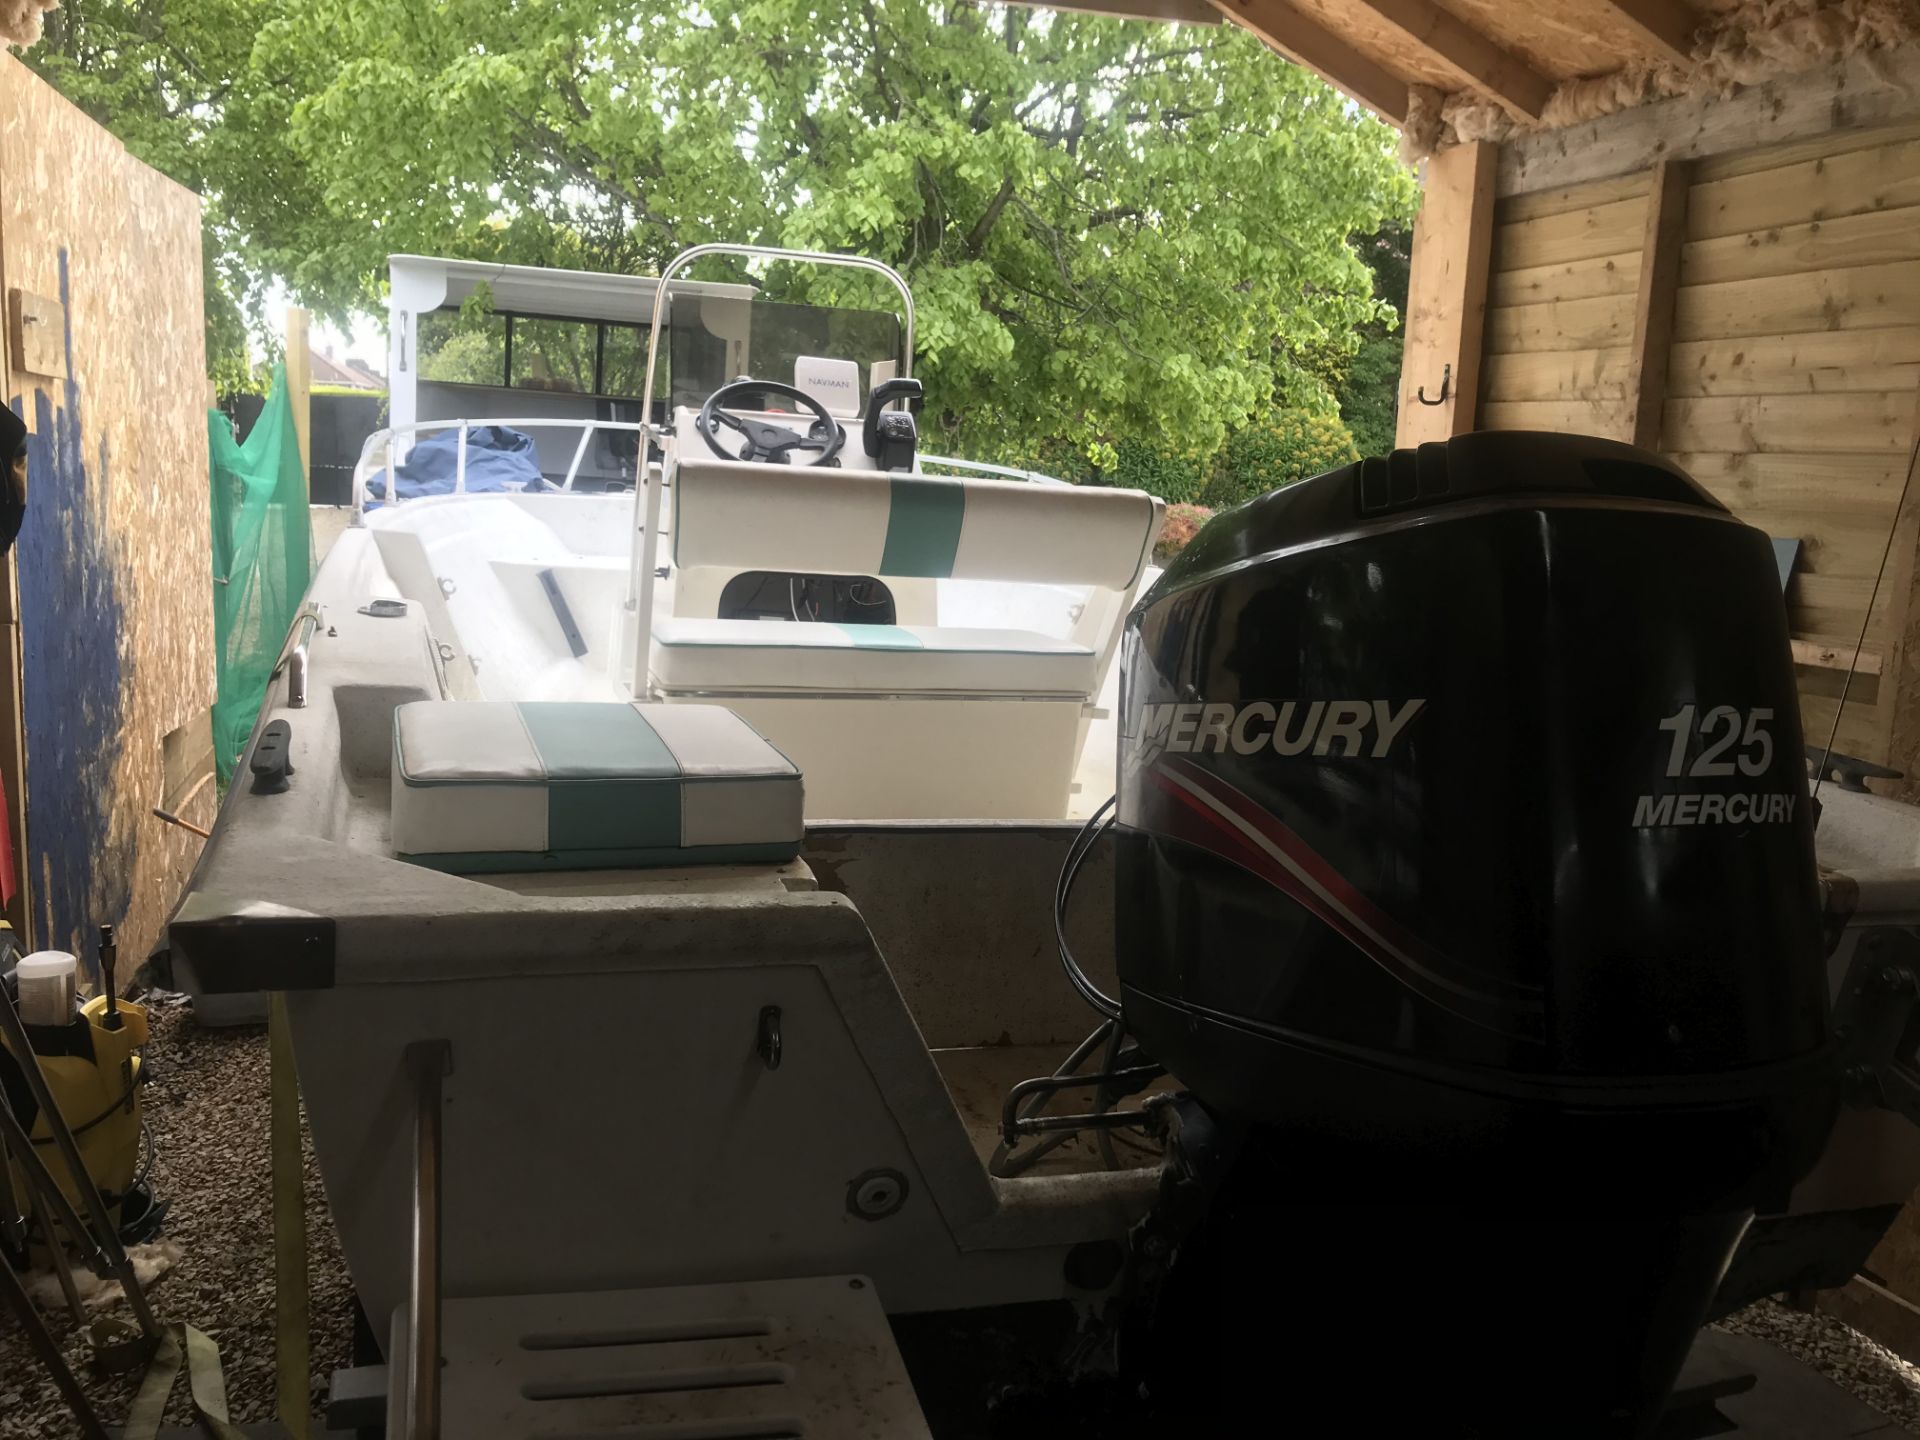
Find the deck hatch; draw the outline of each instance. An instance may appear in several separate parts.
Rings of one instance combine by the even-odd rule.
[[[442,1433],[451,1436],[500,1435],[555,1440],[722,1440],[931,1440],[876,1287],[865,1276],[837,1276],[563,1294],[452,1299],[442,1311]],[[396,1405],[407,1389],[404,1357],[389,1378],[390,1433],[399,1433]],[[396,1310],[390,1355],[405,1357],[406,1306]]]

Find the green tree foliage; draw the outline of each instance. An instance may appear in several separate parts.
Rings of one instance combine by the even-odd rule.
[[[503,374],[503,348],[499,340],[481,331],[454,331],[429,353],[423,345],[419,371],[420,379],[436,382],[500,385]]]
[[[1410,213],[1414,189],[1383,126],[1236,27],[1180,28],[945,0],[290,0],[73,0],[29,59],[148,160],[207,195],[219,296],[246,308],[272,276],[326,315],[376,307],[387,253],[410,251],[647,273],[680,247],[706,240],[745,240],[870,253],[904,268],[915,289],[934,444],[1007,455],[1046,437],[1110,471],[1127,436],[1179,455],[1211,456],[1230,427],[1282,400],[1327,402],[1318,357],[1350,351],[1357,328],[1379,315],[1368,273],[1345,239]],[[760,276],[776,298],[873,303],[881,295],[856,274],[776,271]]]
[[[1341,414],[1352,431],[1354,442],[1363,455],[1386,455],[1393,447],[1397,417],[1398,391],[1404,342],[1403,318],[1406,310],[1410,268],[1411,230],[1398,220],[1355,245],[1374,277],[1374,298],[1391,311],[1361,324],[1358,346],[1336,388]]]

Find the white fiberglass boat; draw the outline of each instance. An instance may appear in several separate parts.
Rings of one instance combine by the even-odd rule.
[[[1645,1436],[1709,1307],[1851,1275],[1917,1177],[1907,1122],[1863,1103],[1832,1120],[1824,1000],[1854,1016],[1859,1069],[1918,1114],[1908,1032],[1919,832],[1835,803],[1861,860],[1909,868],[1816,883],[1783,618],[1758,601],[1727,644],[1721,604],[1640,605],[1611,560],[1569,581],[1554,527],[1724,546],[1754,595],[1767,596],[1768,549],[1656,456],[1569,437],[1470,437],[1356,465],[1231,512],[1196,541],[1131,620],[1125,763],[1116,767],[1114,656],[1162,520],[1154,497],[971,469],[919,453],[911,295],[874,262],[713,246],[680,256],[658,282],[394,258],[393,417],[355,476],[360,522],[329,553],[169,940],[173,975],[202,998],[281,992],[330,1206],[363,1307],[389,1339],[388,1435],[663,1440],[965,1436],[1003,1434],[1193,1434],[1271,1391],[1271,1357],[1300,1356],[1288,1384],[1353,1400],[1375,1347],[1340,1342],[1341,1324],[1380,1325],[1377,1295],[1434,1312],[1394,1358],[1423,1376],[1369,1406],[1413,1408],[1430,1434]],[[1751,765],[1800,818],[1767,834],[1615,823],[1640,783],[1672,791],[1687,741],[1649,748],[1709,683],[1756,694]],[[675,280],[704,253],[864,269],[898,286],[900,314],[764,305],[746,288]],[[1638,724],[1481,785],[1490,689],[1515,736]],[[1666,1049],[1729,1035],[1736,1015],[1786,1058],[1672,1071]],[[1583,701],[1584,646],[1624,646],[1649,707]],[[1689,1211],[1648,1202],[1671,1168],[1703,1172]],[[1123,862],[1093,841],[1117,778]],[[1781,963],[1724,953],[1734,919]],[[1134,1023],[1175,1066],[1186,1094],[1128,1038]],[[1482,966],[1508,943],[1520,980]]]
[[[586,1308],[595,1327],[711,1325],[743,1307],[803,1331],[830,1310],[855,1349],[824,1352],[847,1393],[892,1417],[915,1415],[882,1315],[1063,1299],[1092,1283],[1062,1268],[1078,1246],[1114,1244],[1150,1202],[1158,1156],[1132,1142],[1070,1143],[989,1174],[1009,1087],[1055,1069],[1088,1020],[1053,958],[1053,880],[1085,813],[1112,790],[1112,657],[1162,519],[1156,498],[930,461],[916,454],[911,295],[885,266],[835,257],[780,257],[862,267],[899,288],[899,316],[762,305],[743,287],[673,282],[688,254],[659,282],[394,258],[393,429],[372,438],[356,479],[357,518],[324,560],[216,832],[170,931],[174,974],[207,1005],[247,992],[284,991],[315,1147],[365,1311],[400,1337],[444,1294],[448,1434],[643,1433],[595,1426],[635,1404],[583,1391],[496,1431],[471,1428],[501,1404],[492,1387],[468,1384],[455,1350],[491,1344],[502,1315]],[[452,1057],[445,1086],[444,1271],[409,1305],[417,1047],[426,1040]],[[483,282],[500,321],[501,385],[436,380],[434,339]],[[747,1418],[701,1434],[773,1434],[813,1381],[788,1347],[793,1386],[700,1391],[694,1411]],[[1111,978],[1105,856],[1087,866],[1084,965]],[[562,389],[554,311],[574,317],[581,379]],[[612,360],[652,317],[645,367],[614,376]],[[538,388],[515,385],[535,336],[546,337]],[[616,1297],[575,1303],[524,1296],[590,1291]],[[554,1355],[508,1346],[537,1375]],[[780,383],[725,381],[774,364]],[[671,394],[652,419],[631,396]]]

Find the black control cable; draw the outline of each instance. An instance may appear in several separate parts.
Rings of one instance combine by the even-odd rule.
[[[1910,448],[1904,479],[1858,636],[1842,686],[1818,771],[1812,787],[1812,799],[1817,808],[1820,789],[1829,770],[1841,722],[1871,623],[1884,575],[1906,506],[1907,497],[1920,463],[1920,435],[1916,435]]]
[[[1054,920],[1059,956],[1069,981],[1091,1007],[1109,1020],[1118,1021],[1123,1013],[1119,1002],[1103,993],[1087,975],[1074,956],[1066,935],[1066,919],[1073,889],[1081,864],[1097,842],[1114,824],[1111,813],[1118,796],[1110,796],[1089,818],[1069,848],[1056,887]]]

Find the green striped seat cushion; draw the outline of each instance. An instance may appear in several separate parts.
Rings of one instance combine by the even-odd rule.
[[[392,781],[392,841],[396,854],[415,863],[458,873],[729,863],[782,863],[796,855],[803,832],[801,774],[791,762],[733,712],[721,706],[591,702],[413,702],[396,707]]]

